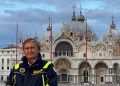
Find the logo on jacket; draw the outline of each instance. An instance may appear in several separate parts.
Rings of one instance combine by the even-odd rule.
[[[24,72],[25,74],[25,68],[21,68],[20,67],[19,72],[23,74]]]

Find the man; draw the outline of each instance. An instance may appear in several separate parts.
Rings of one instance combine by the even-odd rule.
[[[49,61],[43,60],[41,59],[40,50],[40,43],[36,40],[32,38],[29,38],[25,40],[23,44],[23,49],[25,57],[24,55],[22,58],[22,63],[18,64],[15,65],[11,71],[7,81],[6,84],[6,86],[58,86],[57,80],[57,76],[55,70],[54,72],[53,64]]]

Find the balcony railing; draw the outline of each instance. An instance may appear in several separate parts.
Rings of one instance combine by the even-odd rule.
[[[61,56],[69,57],[73,57],[74,55],[72,51],[56,51],[58,52],[54,52],[54,56],[56,57]]]

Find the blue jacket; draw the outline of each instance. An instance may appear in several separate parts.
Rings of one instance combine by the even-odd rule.
[[[6,83],[6,86],[47,86],[42,84],[49,84],[49,86],[58,86],[57,77],[57,75],[55,71],[54,70],[53,65],[52,63],[48,65],[47,69],[43,69],[43,68],[45,65],[46,64],[49,62],[41,59],[41,55],[39,53],[39,56],[37,60],[30,66],[29,66],[26,58],[24,57],[23,56],[22,61],[24,62],[19,64],[19,68],[15,69],[15,67],[11,70],[10,74]],[[43,80],[44,78],[44,82]]]

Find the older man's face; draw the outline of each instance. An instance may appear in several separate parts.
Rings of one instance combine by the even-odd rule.
[[[36,59],[37,56],[38,58],[38,54],[40,51],[37,46],[34,42],[30,41],[31,42],[27,42],[25,45],[23,51],[24,49],[24,53],[27,59],[28,60],[32,60]]]

